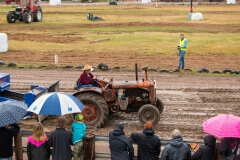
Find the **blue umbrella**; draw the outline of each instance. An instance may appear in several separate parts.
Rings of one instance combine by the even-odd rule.
[[[27,111],[33,112],[39,115],[63,115],[68,114],[81,112],[84,107],[84,106],[77,98],[72,95],[65,93],[57,92],[53,92],[51,93],[47,93],[41,96],[31,104]]]
[[[20,120],[26,115],[27,111],[27,104],[23,102],[18,101],[14,101],[6,100],[8,101],[0,102],[0,127],[5,126],[11,124],[17,123]]]

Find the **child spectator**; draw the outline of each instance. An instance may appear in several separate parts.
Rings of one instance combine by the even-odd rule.
[[[43,129],[43,127],[41,123],[38,122],[34,124],[33,129],[33,135],[31,135],[28,139],[27,148],[27,152],[28,160],[49,160],[50,156],[50,147],[49,147],[47,142],[48,140],[48,138]]]
[[[82,122],[83,120],[83,115],[81,114],[77,114],[75,117],[75,122],[73,122],[72,126],[73,136],[72,140],[74,147],[74,154],[73,156],[74,160],[83,160],[84,151],[83,144],[83,139],[85,135],[86,129],[86,125]]]

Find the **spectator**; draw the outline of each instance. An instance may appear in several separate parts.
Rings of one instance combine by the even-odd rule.
[[[83,150],[84,152],[83,145],[83,140],[86,130],[86,125],[82,122],[83,120],[83,115],[81,114],[77,114],[75,117],[75,121],[72,125],[73,137],[72,142],[73,140],[74,150],[74,154],[73,156],[74,160],[83,160],[84,153]]]
[[[82,68],[83,72],[80,76],[77,82],[77,87],[79,88],[90,87],[94,86],[95,87],[99,87],[99,85],[95,82],[97,81],[97,77],[92,74],[91,72],[92,66],[88,65],[85,65],[83,69]]]
[[[111,160],[133,160],[134,154],[134,150],[132,144],[130,140],[125,134],[123,130],[124,129],[124,125],[122,124],[117,124],[115,129],[109,133],[109,145],[111,153]]]
[[[65,128],[66,126],[66,121],[65,117],[59,117],[58,120],[58,128],[56,128],[56,130],[50,133],[49,142],[50,147],[53,147],[52,154],[52,159],[55,160],[71,160],[72,158],[72,153],[71,149],[72,141],[72,134],[69,130],[68,132]]]
[[[1,127],[0,128],[0,160],[12,160],[13,152],[13,147],[12,149],[13,141],[13,136],[17,135],[20,130],[20,127],[16,124],[11,124],[13,125],[9,125]]]
[[[175,129],[172,132],[172,138],[174,138],[170,140],[169,144],[166,145],[163,151],[161,158],[161,160],[191,160],[191,152],[187,144],[183,143],[183,140],[181,136],[181,132],[179,130]]]
[[[235,154],[235,159],[233,160],[240,160],[240,147],[239,142],[240,144],[240,138],[223,138],[220,143],[218,147],[218,149],[219,153],[226,157],[227,156],[232,155],[230,154]]]
[[[158,136],[154,135],[155,134],[153,128],[153,124],[150,122],[146,122],[144,125],[144,129],[143,133],[132,133],[131,135],[131,139],[138,144],[138,160],[158,160],[161,149],[161,144],[160,140]]]
[[[48,138],[43,129],[43,127],[41,123],[38,122],[34,124],[33,129],[33,135],[31,135],[28,139],[27,148],[27,152],[28,160],[49,160],[50,156],[50,148],[47,141],[48,141]]]
[[[212,135],[208,135],[204,137],[205,146],[202,147],[193,154],[191,158],[193,160],[215,160],[215,152],[216,138]]]

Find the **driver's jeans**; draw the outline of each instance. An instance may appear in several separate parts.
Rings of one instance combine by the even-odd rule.
[[[85,84],[81,85],[81,84],[77,82],[77,86],[80,90],[80,88],[91,87],[99,87],[99,86],[95,81],[91,84]]]

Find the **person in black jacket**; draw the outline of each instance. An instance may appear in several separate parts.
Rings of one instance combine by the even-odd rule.
[[[13,136],[17,135],[20,130],[20,127],[16,124],[12,124],[10,125],[5,126],[1,127],[0,128],[0,159],[3,158],[7,159],[11,159],[11,158],[13,155],[13,147],[12,149],[13,141]]]
[[[144,129],[143,133],[132,133],[131,135],[131,139],[138,144],[138,155],[137,159],[140,160],[158,160],[161,149],[161,142],[158,136],[154,135],[155,133],[153,129],[153,124],[150,122],[146,122],[144,125]]]
[[[66,121],[65,117],[59,117],[58,120],[58,128],[56,128],[56,130],[50,133],[49,139],[48,143],[49,142],[50,147],[53,147],[52,154],[52,159],[55,160],[71,160],[72,158],[72,152],[71,148],[72,142],[72,134],[69,130],[68,132],[65,128],[66,126]]]
[[[48,141],[48,138],[43,129],[43,127],[41,123],[38,122],[34,124],[33,129],[33,135],[31,135],[28,139],[27,148],[27,152],[28,160],[49,160],[50,156],[50,148],[47,141]]]
[[[231,155],[235,150],[237,145],[238,141],[240,142],[240,138],[223,138],[218,146],[218,149],[219,153],[225,156]],[[236,154],[236,156],[234,160],[240,160],[240,144],[239,144]]]
[[[125,136],[125,134],[123,130],[124,129],[124,125],[122,124],[117,124],[115,129],[109,133],[109,146],[111,153],[111,160],[133,160],[134,154],[134,150],[131,142],[129,138],[130,137]]]
[[[166,145],[161,156],[161,160],[191,160],[191,153],[190,149],[187,144],[183,143],[183,140],[181,136],[181,132],[179,130],[175,129],[172,131],[172,135],[173,139],[170,140],[169,144]]]
[[[205,146],[202,147],[193,154],[191,158],[193,160],[215,160],[215,152],[216,138],[212,135],[208,135],[204,137]]]

